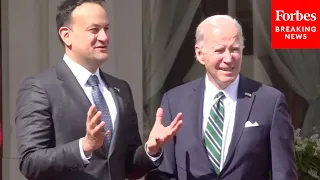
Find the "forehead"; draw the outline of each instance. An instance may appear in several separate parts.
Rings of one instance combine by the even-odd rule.
[[[107,15],[105,10],[101,5],[94,3],[85,3],[81,5],[74,9],[71,16],[72,20],[72,23],[75,25],[79,25],[84,26],[94,24],[102,25],[106,25],[108,24],[108,20]]]
[[[205,44],[218,45],[231,46],[238,45],[240,44],[240,40],[239,36],[238,27],[234,24],[223,24],[213,27],[209,28],[208,27],[204,33],[204,40]]]

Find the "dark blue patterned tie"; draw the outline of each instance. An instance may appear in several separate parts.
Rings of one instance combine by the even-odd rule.
[[[110,144],[113,132],[113,130],[111,118],[109,110],[106,102],[104,97],[99,88],[99,81],[97,76],[95,75],[91,75],[88,80],[87,83],[88,85],[92,87],[92,94],[93,100],[97,110],[102,112],[101,120],[105,122],[105,128],[104,126],[105,131],[108,131],[109,130],[110,132],[105,139],[104,144],[104,145],[108,151]]]

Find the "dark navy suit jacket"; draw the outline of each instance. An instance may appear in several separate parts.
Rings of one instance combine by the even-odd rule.
[[[172,89],[164,95],[161,106],[164,110],[164,124],[169,125],[179,111],[183,113],[183,125],[175,137],[170,142],[165,145],[163,161],[159,168],[149,173],[146,179],[149,180],[213,180],[217,179],[222,180],[268,180],[271,173],[274,180],[297,180],[297,170],[294,152],[294,147],[293,140],[294,136],[293,129],[288,113],[288,107],[284,95],[277,90],[240,75],[235,121],[232,137],[224,167],[219,175],[213,172],[203,141],[202,135],[203,101],[205,85],[204,77]],[[246,121],[257,122],[260,126],[244,128]]]

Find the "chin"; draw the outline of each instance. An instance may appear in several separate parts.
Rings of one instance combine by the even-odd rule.
[[[236,78],[236,76],[230,76],[232,77],[229,76],[227,77],[222,77],[220,80],[223,84],[228,85],[232,83]]]
[[[99,55],[95,57],[96,60],[101,61],[106,61],[108,59],[108,55],[106,54],[102,54],[104,55]]]

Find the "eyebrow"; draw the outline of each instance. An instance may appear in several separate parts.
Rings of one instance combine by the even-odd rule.
[[[242,46],[239,44],[234,44],[236,45],[232,45],[231,47],[236,48],[240,48]]]
[[[96,24],[92,24],[88,26],[87,29],[88,29],[92,27],[102,27],[100,25]],[[109,27],[109,23],[104,26],[105,27]]]
[[[214,50],[218,49],[227,48],[227,47],[223,45],[221,45],[217,44],[219,45],[209,47],[210,50]],[[232,45],[229,47],[228,48],[239,48],[242,46],[239,44],[235,44],[233,45]]]

